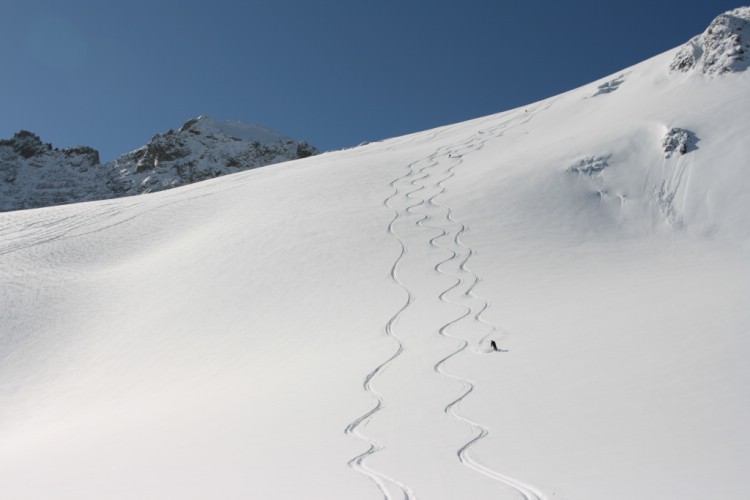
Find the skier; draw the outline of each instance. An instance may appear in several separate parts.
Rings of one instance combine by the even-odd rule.
[[[500,352],[508,352],[508,350],[500,348],[498,346],[495,340],[491,340],[490,343],[491,351]]]

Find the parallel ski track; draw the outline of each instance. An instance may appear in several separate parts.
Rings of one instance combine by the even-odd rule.
[[[459,347],[454,351],[437,362],[433,368],[437,373],[462,383],[464,390],[460,395],[444,407],[444,412],[457,420],[465,423],[472,427],[474,436],[456,451],[456,455],[462,464],[513,490],[526,500],[546,500],[546,496],[533,486],[489,468],[478,461],[471,453],[471,448],[489,435],[489,428],[457,412],[461,402],[474,391],[476,383],[463,376],[450,373],[445,368],[445,364],[452,358],[465,351],[470,344],[467,339],[448,333],[452,327],[470,317],[474,321],[485,325],[491,330],[490,334],[497,330],[496,326],[482,318],[490,303],[475,293],[474,289],[480,281],[479,276],[468,268],[467,264],[476,252],[461,241],[461,235],[467,231],[467,227],[453,218],[452,209],[436,204],[435,199],[446,191],[444,183],[455,176],[454,169],[463,162],[464,154],[481,149],[490,138],[500,136],[510,123],[512,119],[495,126],[485,135],[477,134],[456,148],[449,148],[441,157],[451,159],[451,165],[441,173],[434,174],[430,172],[441,165],[437,154],[430,157],[430,164],[419,171],[429,174],[427,179],[436,178],[432,187],[438,191],[420,203],[426,208],[426,215],[416,223],[420,226],[440,231],[440,234],[430,239],[429,243],[432,247],[447,250],[451,255],[434,266],[435,271],[445,276],[455,279],[455,283],[441,293],[438,298],[443,302],[464,307],[466,312],[439,328],[438,334],[444,337],[453,339],[459,342]],[[459,293],[463,298],[472,299],[481,304],[476,308],[448,300],[447,296],[453,293]],[[446,264],[460,258],[457,272],[451,275],[441,268]],[[448,236],[452,236],[448,245],[440,245],[436,242]],[[535,113],[525,115],[523,123],[529,121]],[[428,219],[439,223],[435,226],[424,224]],[[443,212],[442,221],[433,215],[437,212]],[[422,188],[427,190],[427,185],[423,184]],[[466,285],[462,292],[458,290]],[[462,272],[467,279],[461,277]]]
[[[382,205],[393,211],[393,216],[387,228],[388,233],[399,242],[401,249],[390,270],[390,279],[406,293],[406,301],[385,325],[385,334],[396,341],[396,351],[369,372],[364,378],[363,389],[377,400],[372,408],[346,426],[345,433],[369,443],[369,449],[349,461],[347,466],[372,480],[386,500],[390,500],[392,496],[388,486],[393,485],[398,489],[401,498],[408,500],[416,499],[415,492],[402,482],[367,466],[364,460],[385,448],[379,441],[362,433],[360,429],[385,407],[385,399],[373,386],[373,380],[398,358],[404,352],[404,343],[394,331],[395,322],[414,301],[414,293],[399,279],[398,270],[407,252],[407,245],[394,229],[399,220],[415,213],[414,209],[423,205],[433,212],[445,211],[446,225],[438,227],[425,226],[425,221],[433,218],[429,213],[422,216],[415,224],[420,227],[438,230],[441,234],[429,240],[429,244],[436,249],[443,248],[435,241],[451,234],[449,225],[458,227],[451,241],[454,248],[445,248],[453,255],[433,266],[436,272],[456,279],[456,283],[439,294],[439,299],[444,302],[454,304],[445,297],[465,282],[460,276],[452,276],[441,270],[441,266],[459,257],[461,249],[466,253],[459,265],[459,271],[471,276],[472,282],[462,295],[483,302],[477,310],[467,306],[464,314],[441,327],[438,334],[459,341],[459,347],[452,353],[437,362],[433,367],[436,372],[464,384],[464,392],[445,406],[444,411],[457,420],[466,423],[474,429],[475,435],[455,452],[462,464],[516,491],[526,500],[546,500],[545,496],[533,487],[489,468],[478,462],[470,453],[470,448],[489,434],[488,428],[483,425],[457,413],[454,408],[474,390],[475,383],[466,378],[446,372],[443,366],[447,361],[465,350],[469,344],[467,340],[447,333],[448,328],[469,316],[494,330],[495,326],[483,319],[482,314],[490,306],[487,301],[476,296],[472,291],[481,279],[465,266],[475,251],[461,242],[460,237],[466,230],[466,226],[453,219],[451,209],[435,204],[434,199],[446,191],[443,183],[455,175],[453,169],[463,162],[462,154],[482,148],[489,139],[501,136],[512,123],[516,126],[528,122],[538,112],[548,108],[555,102],[551,100],[541,104],[530,113],[514,114],[499,124],[473,134],[457,147],[440,147],[433,154],[409,164],[407,172],[390,182],[393,193],[383,201]],[[441,164],[439,158],[443,157],[454,158],[458,159],[445,172],[445,176],[432,185],[439,191],[429,196],[423,196],[421,200],[415,194],[427,190],[427,185],[417,186],[418,181],[437,176],[428,171]],[[433,140],[448,132],[449,128],[435,130],[427,140]],[[398,198],[405,202],[405,208],[394,207],[393,202]],[[420,163],[427,163],[422,168],[416,169]],[[401,187],[405,183],[412,187]]]
[[[175,192],[165,193],[158,199],[140,195],[79,204],[71,206],[62,205],[34,211],[19,224],[15,222],[16,212],[0,212],[0,255],[10,254],[17,251],[58,241],[81,237],[101,232],[128,222],[149,213],[177,204],[184,203],[234,190],[246,185],[259,175],[254,175],[251,179],[246,176],[240,181],[225,185],[218,189],[214,186],[204,182],[184,186]],[[63,213],[73,212],[57,217],[53,214],[58,210]],[[264,173],[263,177],[274,175]]]
[[[464,313],[441,327],[438,332],[441,336],[457,340],[460,344],[457,349],[437,362],[433,367],[436,372],[463,384],[464,390],[459,396],[444,407],[444,412],[454,418],[471,426],[475,435],[457,450],[456,454],[462,464],[514,490],[526,500],[545,500],[545,495],[532,486],[487,467],[474,458],[470,450],[475,444],[489,435],[489,429],[484,425],[457,412],[460,403],[474,391],[476,383],[463,376],[450,373],[444,368],[447,361],[465,351],[469,345],[467,339],[448,333],[452,327],[470,317],[475,321],[488,325],[493,332],[497,328],[482,318],[482,314],[490,306],[487,301],[474,293],[474,289],[480,281],[479,277],[467,267],[467,263],[474,254],[474,250],[466,246],[459,237],[467,230],[465,225],[456,221],[453,217],[450,208],[445,207],[445,221],[458,227],[450,241],[450,246],[441,247],[436,241],[451,234],[443,228],[444,234],[433,238],[430,242],[451,252],[451,256],[434,266],[437,272],[455,279],[455,283],[438,296],[441,301],[460,306],[460,303],[447,300],[450,293],[459,293],[463,296],[481,302],[477,309],[466,304]],[[441,207],[432,200],[445,190],[443,183],[455,175],[453,169],[464,161],[459,154],[458,159],[447,171],[448,175],[437,183],[441,191],[431,198],[429,203],[435,207]],[[463,279],[460,274],[450,275],[441,269],[443,265],[456,259],[460,259],[458,270],[468,275],[468,279]],[[468,284],[463,291],[458,290]]]

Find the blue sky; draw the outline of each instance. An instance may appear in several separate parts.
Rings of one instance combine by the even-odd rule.
[[[153,1],[108,2],[99,0],[37,1],[10,1],[0,15],[0,40],[4,49],[0,82],[0,139],[24,128],[57,146],[91,145],[106,161],[146,143],[154,133],[178,127],[188,118],[199,115],[263,124],[329,151],[511,109],[585,84],[679,45],[702,31],[715,16],[740,4],[717,0],[601,2],[579,0],[546,2],[486,0],[442,1],[275,0]]]

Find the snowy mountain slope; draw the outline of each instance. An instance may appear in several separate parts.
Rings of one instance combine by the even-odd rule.
[[[0,491],[7,498],[389,498],[664,499],[747,498],[750,493],[744,477],[750,450],[747,348],[750,325],[750,181],[746,171],[750,79],[746,70],[714,75],[669,70],[678,48],[597,82],[528,107],[362,147],[248,171],[149,195],[0,214]],[[507,352],[488,352],[491,339]]]
[[[22,131],[9,140],[0,141],[0,211],[6,211],[112,198],[153,192],[248,169],[319,154],[318,150],[303,141],[297,141],[265,127],[229,121],[217,121],[205,116],[187,121],[177,132],[171,130],[164,134],[156,134],[146,146],[124,155],[111,163],[100,165],[98,152],[88,147],[54,149],[34,134]]]

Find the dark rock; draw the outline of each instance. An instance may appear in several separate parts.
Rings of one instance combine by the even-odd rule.
[[[25,130],[21,130],[15,134],[12,140],[11,140],[14,150],[24,158],[28,159],[34,156],[43,154],[51,149],[51,145],[45,145],[37,135]]]

